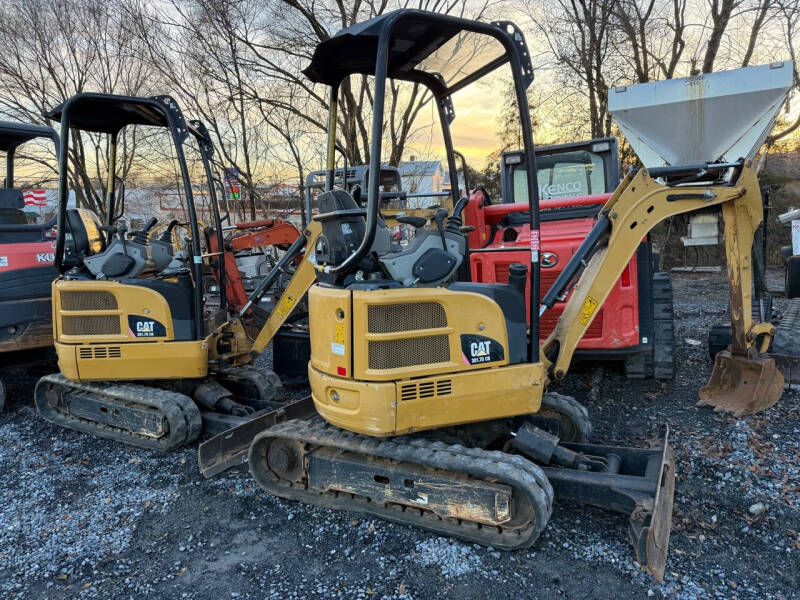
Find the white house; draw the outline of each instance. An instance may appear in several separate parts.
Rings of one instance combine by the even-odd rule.
[[[408,193],[440,192],[448,190],[449,186],[445,187],[445,169],[440,161],[416,161],[413,155],[410,161],[400,163],[398,167],[404,191]],[[432,196],[428,197],[410,198],[407,204],[408,208],[418,208],[442,203],[442,197]]]

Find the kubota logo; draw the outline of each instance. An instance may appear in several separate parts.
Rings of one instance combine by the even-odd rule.
[[[541,256],[541,266],[544,268],[550,268],[555,266],[558,262],[558,257],[555,253],[551,252],[543,252]]]

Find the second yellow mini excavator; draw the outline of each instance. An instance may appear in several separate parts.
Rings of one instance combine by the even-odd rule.
[[[527,162],[530,263],[511,266],[508,284],[448,283],[465,254],[460,201],[450,214],[434,214],[437,229],[421,233],[399,252],[388,249],[388,236],[379,214],[378,181],[369,181],[367,209],[359,207],[345,190],[330,190],[319,197],[322,233],[314,249],[318,283],[309,290],[311,357],[308,369],[314,407],[304,418],[256,419],[200,445],[200,469],[208,476],[248,459],[252,475],[267,493],[322,506],[357,511],[506,550],[531,546],[549,520],[554,498],[569,498],[629,515],[629,532],[638,562],[659,580],[665,571],[675,480],[675,462],[666,434],[646,449],[591,443],[587,411],[573,399],[547,391],[549,383],[565,378],[575,346],[645,234],[664,218],[704,207],[721,206],[725,220],[734,335],[732,349],[718,356],[711,382],[702,391],[706,401],[719,407],[755,410],[773,404],[781,394],[783,381],[773,362],[761,355],[772,332],[769,325],[750,323],[750,257],[753,233],[762,216],[758,183],[748,155],[721,161],[716,155],[701,163],[630,171],[602,210],[594,228],[544,298],[539,298],[540,259],[538,190],[535,160]],[[483,23],[415,10],[400,10],[348,27],[319,45],[305,74],[314,82],[330,85],[329,178],[332,182],[337,100],[340,83],[352,74],[374,75],[371,169],[380,166],[386,79],[418,83],[430,89],[439,111],[454,198],[459,197],[449,124],[454,117],[451,95],[505,64],[511,68],[526,156],[535,157],[526,91],[534,76],[522,31],[510,22]],[[567,306],[553,334],[539,347],[538,316],[569,293]],[[532,315],[526,332],[526,310]]]
[[[211,164],[213,145],[201,121],[187,121],[173,98],[166,96],[144,98],[82,92],[51,111],[48,118],[61,122],[63,139],[59,157],[59,196],[55,264],[61,275],[52,283],[53,333],[60,373],[43,377],[36,385],[35,400],[40,414],[50,422],[79,431],[151,449],[172,450],[194,441],[202,431],[217,433],[262,414],[275,415],[283,389],[279,378],[269,369],[256,369],[252,364],[296,306],[316,277],[305,248],[313,248],[322,226],[312,222],[240,307],[226,299],[226,271],[225,248]],[[188,215],[188,249],[176,248],[173,237],[178,222],[174,219],[159,236],[150,235],[158,220],[152,216],[139,231],[129,232],[123,221],[125,185],[117,175],[116,150],[126,127],[138,126],[166,132],[179,169],[177,195],[183,198]],[[108,135],[109,147],[105,225],[86,208],[67,208],[69,185],[67,162],[72,136],[81,132]],[[297,269],[271,313],[257,316],[251,309],[290,263]],[[206,302],[203,281],[213,269],[221,283],[219,305]],[[198,215],[198,191],[206,196],[211,227],[202,232]],[[186,159],[187,146],[199,157],[195,174]],[[191,180],[202,174],[203,187]]]

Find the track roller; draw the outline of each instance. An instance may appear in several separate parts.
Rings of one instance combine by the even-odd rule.
[[[360,511],[396,522],[421,527],[439,534],[508,550],[532,546],[549,520],[552,510],[553,490],[541,468],[519,456],[416,438],[378,439],[347,432],[315,418],[311,420],[291,420],[271,427],[254,438],[249,453],[250,471],[261,487],[270,494],[330,508]]]

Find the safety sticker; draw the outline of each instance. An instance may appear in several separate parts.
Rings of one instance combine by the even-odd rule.
[[[6,256],[0,256],[0,267],[8,267],[8,257]]]
[[[344,323],[335,323],[334,338],[334,344],[344,345],[345,341],[345,328]]]
[[[535,263],[539,261],[540,241],[540,230],[532,230],[530,235],[530,239],[531,261]]]
[[[581,325],[588,325],[598,305],[597,301],[590,297],[587,297],[581,309],[580,316],[579,320]]]
[[[291,310],[296,303],[296,299],[289,295],[285,295],[281,300],[279,305],[276,309],[277,313],[281,316],[285,317]]]
[[[343,356],[345,355],[345,348],[344,344],[332,343],[331,348],[331,352],[336,355]]]

